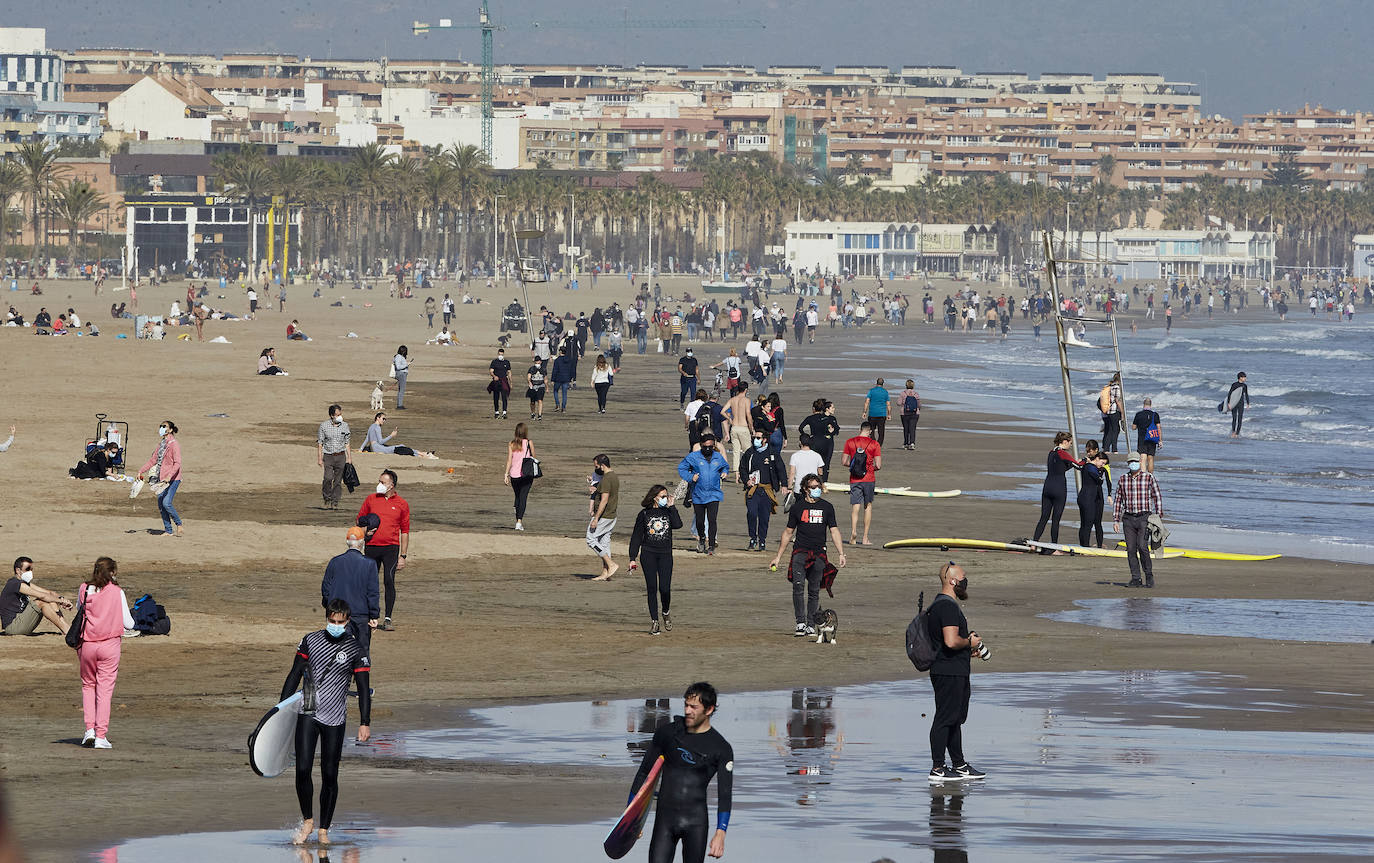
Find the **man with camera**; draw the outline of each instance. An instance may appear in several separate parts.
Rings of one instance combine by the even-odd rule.
[[[940,569],[941,590],[928,609],[929,634],[940,649],[929,671],[935,702],[930,738],[933,766],[928,778],[931,784],[981,779],[987,774],[975,770],[965,759],[962,744],[962,726],[967,720],[970,697],[971,654],[976,652],[985,660],[989,653],[976,632],[971,632],[958,601],[967,599],[967,574],[951,560]],[[952,767],[944,764],[947,751]]]

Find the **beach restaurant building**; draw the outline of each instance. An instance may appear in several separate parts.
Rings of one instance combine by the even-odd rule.
[[[959,273],[985,272],[999,262],[996,231],[991,225],[871,222],[794,221],[786,224],[784,253],[787,265],[795,269],[866,276],[896,277],[918,272]]]
[[[1115,274],[1126,279],[1140,279],[1232,277],[1272,280],[1275,272],[1276,237],[1273,233],[1241,230],[1175,230],[1121,229],[1104,236],[1103,257]],[[1096,251],[1092,239],[1087,237],[1084,244],[1085,252]]]

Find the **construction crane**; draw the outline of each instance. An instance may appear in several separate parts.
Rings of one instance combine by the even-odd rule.
[[[626,8],[620,18],[571,20],[535,21],[509,27],[493,24],[489,14],[487,0],[483,0],[477,24],[455,24],[452,19],[443,18],[436,24],[413,21],[413,35],[426,35],[432,30],[480,30],[482,34],[481,111],[482,149],[490,161],[492,157],[495,77],[493,57],[493,35],[496,30],[516,29],[537,31],[587,29],[610,31],[617,29],[627,32],[632,29],[663,30],[681,30],[764,29],[764,23],[757,19],[734,19],[728,18],[706,19],[633,19]]]

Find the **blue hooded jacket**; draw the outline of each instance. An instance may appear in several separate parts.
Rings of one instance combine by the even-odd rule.
[[[690,453],[679,462],[678,473],[681,479],[691,482],[693,474],[699,474],[700,478],[694,484],[692,494],[692,503],[699,504],[722,501],[724,496],[721,486],[722,473],[729,474],[729,463],[719,451],[713,452],[709,461],[700,451]]]

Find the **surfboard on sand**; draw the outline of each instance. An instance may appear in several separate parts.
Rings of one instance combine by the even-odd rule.
[[[645,780],[628,804],[621,817],[603,842],[603,847],[607,855],[612,859],[620,859],[630,851],[642,831],[665,760],[661,755],[654,764]]]
[[[282,773],[293,756],[295,731],[303,700],[303,694],[298,692],[268,710],[248,739],[250,766],[257,775],[270,778]]]
[[[932,498],[950,498],[960,496],[962,492],[958,489],[938,491],[926,491],[914,490],[907,487],[885,487],[873,489],[876,494],[885,494],[898,496]],[[824,485],[826,491],[841,492],[848,492],[850,487],[848,483],[835,483],[831,482]]]
[[[1223,561],[1246,562],[1266,561],[1280,558],[1283,555],[1259,553],[1253,554],[1224,552],[1195,549],[1175,549],[1170,550],[1180,551],[1185,558]],[[1118,547],[1125,548],[1125,542],[1118,542]]]
[[[954,548],[988,550],[1001,550],[1019,552],[1033,552],[1037,550],[1025,545],[998,541],[944,537],[936,538],[915,538],[891,541],[884,545],[884,549],[921,548],[949,549]]]
[[[1032,540],[1027,543],[1033,547],[1060,551],[1073,555],[1122,558],[1126,557],[1125,549],[1086,547],[1082,546],[1041,542]],[[1184,556],[1182,550],[1167,548],[1161,553],[1152,551],[1151,556],[1155,558],[1178,558]]]

